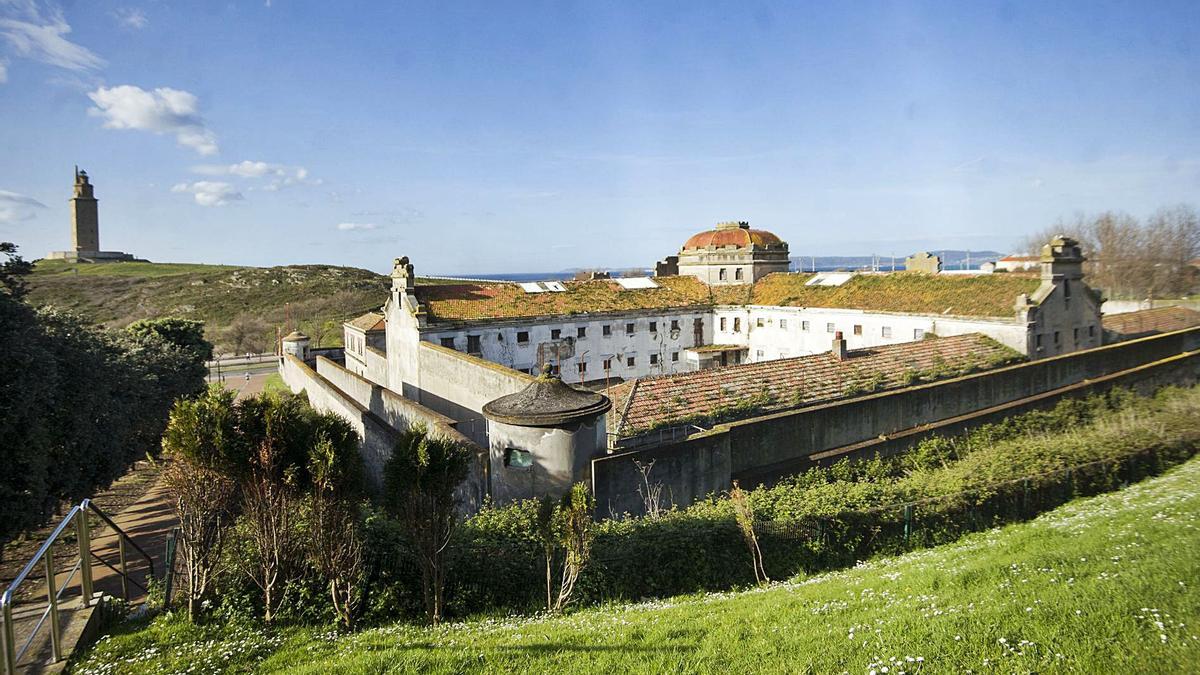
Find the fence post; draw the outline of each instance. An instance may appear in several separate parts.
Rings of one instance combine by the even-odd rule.
[[[179,528],[177,527],[172,529],[166,541],[166,551],[164,561],[165,568],[164,573],[165,579],[163,609],[169,608],[171,600],[173,587],[173,580],[175,568],[175,557]]]
[[[58,611],[55,573],[53,561],[53,552],[52,547],[44,555],[45,563],[46,579],[50,622],[52,654],[54,662],[62,660],[60,617]]]
[[[3,635],[0,644],[3,648],[3,654],[5,666],[4,672],[9,675],[15,675],[16,671],[15,642],[15,633],[13,625],[12,607],[8,597],[2,597],[0,601],[2,605]]]
[[[908,543],[911,529],[912,509],[912,505],[907,503],[904,507],[904,539],[905,543]]]
[[[1029,490],[1029,479],[1025,477],[1022,481],[1022,506],[1021,513],[1022,517],[1026,516],[1029,512],[1028,504]]]
[[[128,578],[126,560],[126,551],[125,540],[121,533],[117,532],[119,555],[120,572],[122,589],[123,596],[125,600],[129,600],[128,583]]]
[[[90,539],[90,527],[88,523],[88,514],[86,509],[81,509],[78,516],[77,535],[80,559],[82,602],[83,607],[89,607],[92,603],[94,590],[91,560]]]

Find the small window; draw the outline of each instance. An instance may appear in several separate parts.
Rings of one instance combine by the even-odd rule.
[[[892,330],[890,326],[883,326],[881,329],[881,334],[883,338],[892,338]]]
[[[517,340],[518,344],[527,344],[529,341],[529,331],[519,331],[517,334]]]
[[[636,328],[635,323],[626,323],[626,334],[631,335],[635,334]]]
[[[760,317],[756,319],[756,327],[760,328],[764,327],[765,323],[764,324],[764,319]]]
[[[760,361],[765,359],[765,351],[763,350],[756,350],[756,359]]]
[[[810,322],[806,320],[802,320],[801,325],[801,330],[806,332],[810,331]]]
[[[786,330],[787,328],[787,320],[785,319],[780,319],[779,324],[780,329],[782,329]]]
[[[1095,333],[1095,326],[1091,324],[1088,328],[1088,330],[1089,338],[1094,337]]]
[[[582,339],[586,338],[587,327],[577,327],[577,338]]]
[[[561,338],[561,329],[551,329],[551,340],[557,340]]]
[[[507,448],[504,452],[504,466],[510,468],[523,469],[530,468],[533,463],[532,453],[515,448]]]
[[[1077,328],[1073,328],[1073,341],[1078,344],[1079,338],[1079,328],[1075,327]]]
[[[467,340],[467,349],[468,353],[477,354],[481,352],[481,339],[479,335],[468,335]]]
[[[649,357],[650,361],[650,365],[657,365],[659,361],[658,354],[652,353]]]
[[[636,363],[636,361],[635,357],[631,356],[627,358],[627,367],[631,367],[629,368],[635,367]]]
[[[602,337],[611,337],[611,325],[602,325]]]
[[[670,329],[672,331],[676,331],[680,330],[679,320],[675,319],[671,320]]]
[[[671,357],[672,362],[678,362],[679,360],[679,352],[675,351],[676,352],[672,352]]]
[[[733,323],[733,332],[740,332],[740,318],[735,317]]]
[[[611,370],[612,366],[612,358],[605,358],[603,361],[603,370],[607,371]]]
[[[922,340],[925,336],[925,330],[917,328],[913,332],[913,336],[914,340]]]
[[[1037,350],[1041,350],[1043,346],[1042,334],[1035,335],[1035,346]]]
[[[550,374],[554,376],[559,376],[561,373],[560,364],[550,364]]]
[[[453,349],[455,348],[455,342],[453,337],[444,337],[440,339],[440,343],[442,347]]]
[[[853,328],[853,334],[861,336],[863,333],[863,329],[862,325],[854,325]]]
[[[827,323],[826,329],[827,333],[834,333],[835,331],[835,324],[833,323]]]
[[[577,365],[577,370],[580,375],[585,375],[587,371],[587,365],[586,361],[580,361]]]
[[[742,280],[743,278],[743,269],[741,268],[736,268],[735,271],[735,280]]]
[[[727,272],[725,268],[720,268],[719,271],[719,280],[723,281],[727,279]]]
[[[658,322],[656,321],[650,321],[649,324],[649,329],[651,333],[657,333],[657,326]]]
[[[721,332],[726,330],[726,319],[725,317],[721,317],[719,321],[720,328]]]
[[[500,342],[504,342],[504,336],[503,332],[497,332],[497,341]]]
[[[1057,346],[1061,344],[1061,335],[1059,331],[1055,331],[1054,334],[1054,344]]]

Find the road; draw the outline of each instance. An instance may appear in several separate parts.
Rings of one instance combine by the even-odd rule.
[[[210,365],[209,374],[206,378],[208,382],[222,382],[225,387],[238,392],[239,399],[260,393],[263,389],[266,381],[270,375],[278,372],[277,361],[273,357],[268,361],[253,361],[249,363],[242,359],[228,363],[223,360],[220,364],[219,376],[216,366]],[[249,379],[245,376],[250,375]]]

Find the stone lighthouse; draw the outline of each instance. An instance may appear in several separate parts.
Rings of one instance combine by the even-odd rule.
[[[73,242],[73,246],[76,252],[99,252],[98,200],[94,196],[94,188],[90,183],[86,171],[80,171],[76,166],[74,188],[74,195],[71,199],[71,219]]]
[[[93,186],[86,171],[82,171],[75,167],[73,195],[70,200],[72,244],[73,250],[51,252],[47,257],[51,259],[61,259],[73,262],[95,262],[128,261],[137,260],[131,254],[115,251],[101,251],[99,239],[98,201],[95,197]]]

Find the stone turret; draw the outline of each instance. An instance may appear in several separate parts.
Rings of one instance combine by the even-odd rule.
[[[1086,260],[1079,244],[1075,239],[1059,234],[1042,248],[1040,261],[1041,265],[1041,278],[1045,281],[1069,280],[1077,281],[1083,278],[1083,264]]]
[[[604,416],[611,407],[611,402],[605,395],[571,387],[547,370],[520,392],[498,398],[483,406],[482,412],[488,421],[492,490],[493,497],[500,503],[546,495],[557,496],[567,491],[574,483],[590,480],[591,460],[606,449]]]

